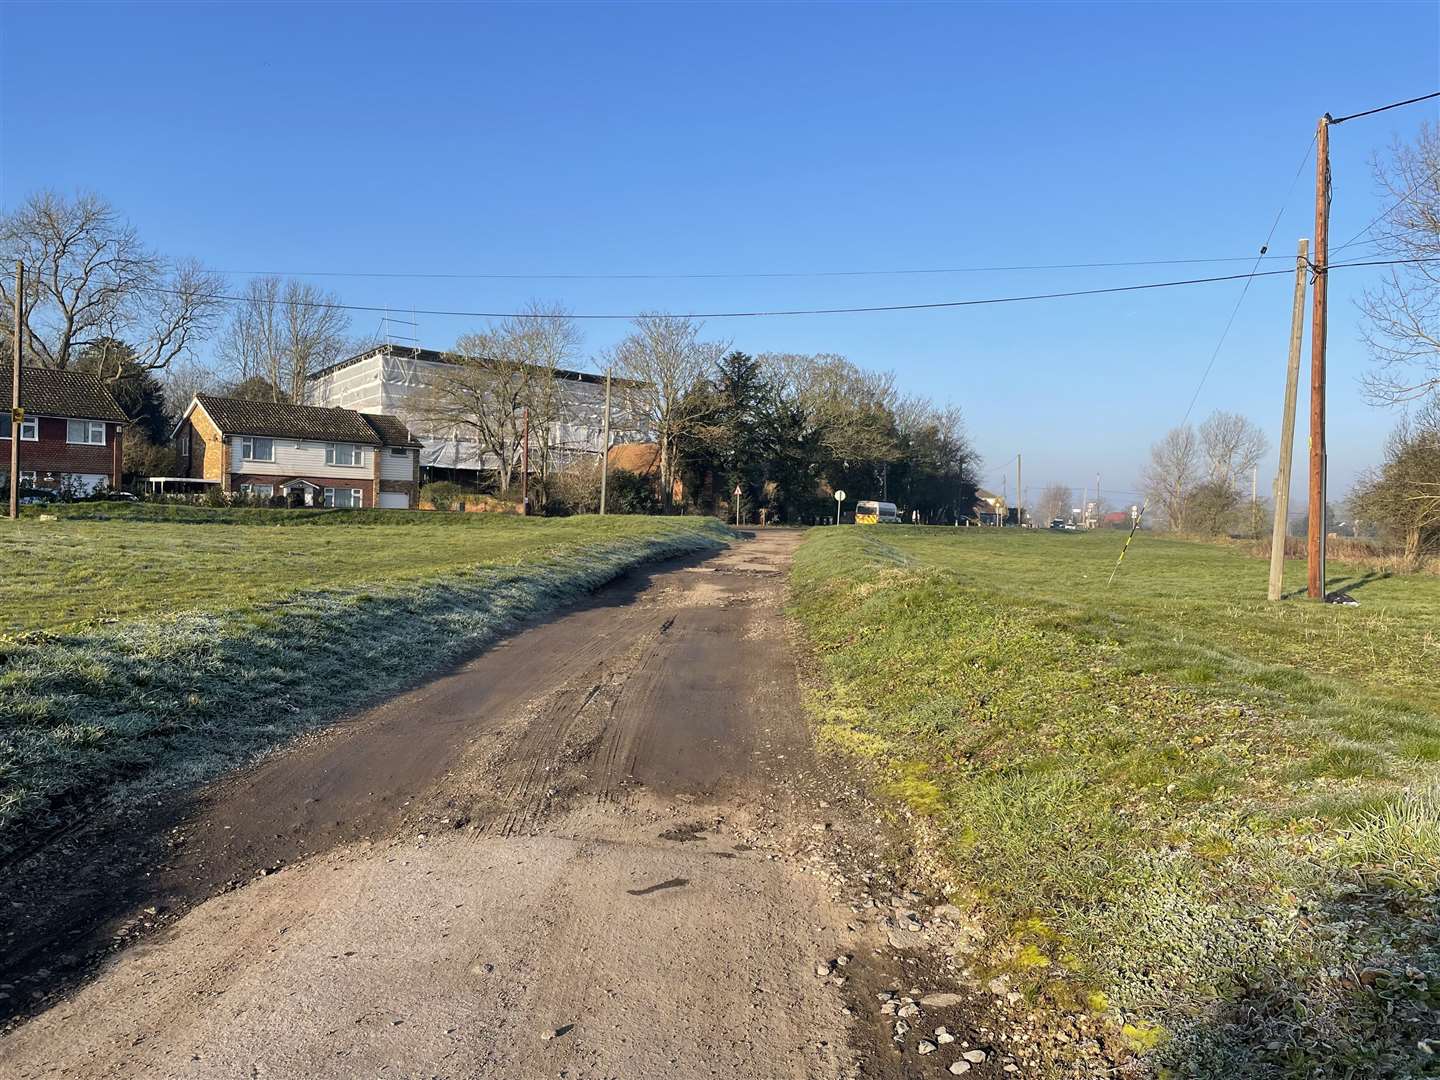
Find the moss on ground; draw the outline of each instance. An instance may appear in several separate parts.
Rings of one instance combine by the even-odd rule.
[[[1145,536],[1137,540],[1113,589],[1105,584],[1122,540],[1116,536],[864,527],[814,531],[796,557],[792,606],[831,684],[813,702],[821,742],[877,763],[891,796],[930,816],[958,879],[968,882],[997,942],[985,959],[1038,999],[1060,1006],[1092,997],[1155,1068],[1186,1076],[1335,1076],[1427,1074],[1431,1010],[1440,1000],[1440,952],[1435,928],[1440,815],[1432,784],[1440,724],[1439,580],[1427,576],[1350,582],[1361,608],[1264,602],[1266,565],[1235,551]]]

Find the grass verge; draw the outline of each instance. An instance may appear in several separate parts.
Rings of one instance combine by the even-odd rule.
[[[1152,1070],[1179,1076],[1429,1076],[1433,1010],[1440,1001],[1440,952],[1434,919],[1440,871],[1440,803],[1433,786],[1440,749],[1440,688],[1436,684],[1440,583],[1429,577],[1349,581],[1361,608],[1264,603],[1265,567],[1232,550],[1145,537],[1137,541],[1114,588],[1104,586],[1120,543],[1108,536],[862,528],[814,531],[796,557],[792,607],[830,684],[811,699],[821,741],[867,761],[896,800],[936,839],[944,866],[992,931],[975,962],[980,974],[1007,973],[1040,1005],[1098,1011]]]
[[[484,645],[520,619],[545,612],[646,561],[719,547],[729,532],[709,519],[577,519],[560,531],[539,522],[488,523],[469,528],[468,564],[399,580],[375,574],[364,582],[341,585],[290,580],[284,594],[265,600],[230,597],[227,603],[182,610],[164,609],[60,630],[30,630],[0,638],[0,854],[12,853],[101,800],[121,798],[158,786],[201,781],[267,747],[402,687]],[[420,562],[434,536],[410,529],[407,551]],[[263,548],[249,553],[241,568],[253,576],[269,574]],[[243,545],[244,527],[212,526],[234,536],[225,541]],[[112,535],[110,557],[123,558]],[[176,554],[177,572],[183,572],[185,554]]]

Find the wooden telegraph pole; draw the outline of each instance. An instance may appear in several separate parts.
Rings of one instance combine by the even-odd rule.
[[[522,459],[522,516],[528,516],[529,512],[528,487],[529,435],[529,413],[527,405],[523,412]]]
[[[1314,284],[1312,299],[1310,433],[1309,460],[1309,510],[1307,560],[1309,598],[1324,602],[1325,596],[1326,456],[1325,409],[1326,377],[1328,229],[1331,191],[1328,145],[1330,116],[1327,112],[1318,122],[1316,154],[1317,158],[1315,219]]]
[[[606,512],[606,505],[608,478],[608,451],[610,447],[610,419],[612,370],[607,368],[605,384],[604,411],[602,423],[602,446],[601,450],[602,466],[599,512],[602,517]]]
[[[1023,488],[1022,484],[1023,476],[1021,455],[1017,453],[1016,461],[1017,467],[1017,527],[1023,527]]]
[[[24,284],[24,267],[22,261],[17,261],[16,270],[13,325],[12,408],[9,471],[9,517],[18,519],[19,499],[19,451],[21,439],[20,429],[23,419],[21,402],[22,340],[22,296]]]

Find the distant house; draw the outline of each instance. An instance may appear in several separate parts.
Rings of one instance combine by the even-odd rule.
[[[202,395],[196,396],[179,420],[172,435],[181,476],[216,484],[225,492],[239,492],[262,498],[280,497],[314,506],[408,509],[417,506],[420,444],[396,416],[362,413],[350,410]]]
[[[102,487],[118,488],[121,484],[124,428],[129,421],[104,382],[94,374],[26,366],[22,368],[21,406],[25,417],[19,428],[19,470],[21,486],[86,495]],[[11,441],[15,435],[10,414],[10,390],[14,368],[0,364],[0,399],[5,404],[0,414],[0,475],[8,488]]]
[[[972,511],[972,515],[980,525],[1000,525],[1004,523],[1007,513],[1007,506],[1004,497],[983,489],[978,489]]]

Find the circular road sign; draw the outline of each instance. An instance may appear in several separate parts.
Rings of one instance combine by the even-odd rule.
[[[834,493],[834,497],[837,502],[843,502],[847,497],[845,490],[838,490]]]

